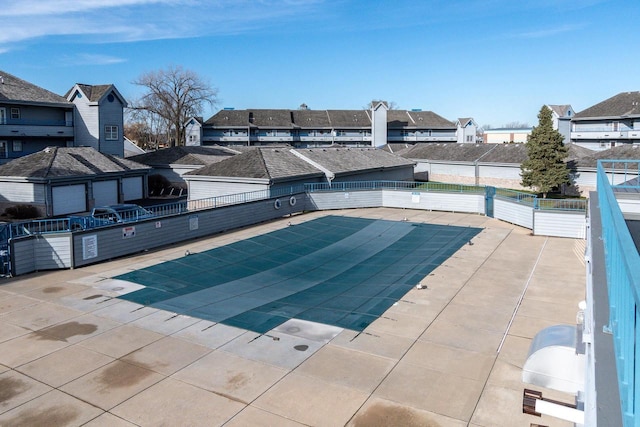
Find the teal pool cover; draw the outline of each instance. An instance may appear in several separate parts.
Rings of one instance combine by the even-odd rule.
[[[482,230],[475,228],[332,216],[327,216],[266,234],[121,275],[115,278],[145,285],[141,289],[119,297],[140,304],[242,328],[259,333],[265,333],[292,318],[307,320],[359,331],[363,330],[433,270]]]

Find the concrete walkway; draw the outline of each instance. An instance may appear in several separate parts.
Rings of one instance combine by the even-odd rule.
[[[421,426],[528,427],[532,423],[549,426],[572,426],[556,419],[522,414],[522,392],[525,387],[542,391],[544,396],[571,402],[572,396],[522,383],[520,374],[533,336],[544,327],[561,323],[574,325],[578,302],[584,298],[583,241],[532,236],[529,230],[478,215],[377,208],[305,214],[161,250],[73,270],[41,273],[0,281],[0,425],[15,426],[156,426],[160,425],[247,426]],[[264,335],[143,306],[114,298],[126,288],[111,277],[136,269],[226,244],[328,214],[480,227],[484,230],[421,282],[427,289],[413,289],[362,333],[294,320]]]

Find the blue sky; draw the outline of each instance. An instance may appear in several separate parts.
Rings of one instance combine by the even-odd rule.
[[[543,104],[571,104],[577,112],[623,91],[640,91],[640,3],[636,0],[392,0],[21,0],[0,7],[0,69],[62,95],[75,83],[100,84],[113,83],[127,99],[136,99],[142,89],[130,83],[142,73],[178,65],[196,72],[219,90],[219,105],[202,112],[206,119],[222,107],[295,109],[304,102],[312,109],[361,109],[374,98],[396,102],[398,108],[430,110],[454,122],[458,117],[473,117],[481,125],[497,126],[516,121],[537,125],[537,113]]]

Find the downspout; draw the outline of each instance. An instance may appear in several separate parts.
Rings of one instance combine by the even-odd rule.
[[[488,154],[494,150],[497,146],[497,143],[495,146],[486,152],[476,159],[474,161],[474,165],[475,185],[479,187],[479,166],[478,164],[480,160],[481,159]]]
[[[322,171],[324,173],[330,188],[332,182],[335,177],[335,174],[318,163],[298,152],[294,149],[290,149],[289,152],[316,168]]]

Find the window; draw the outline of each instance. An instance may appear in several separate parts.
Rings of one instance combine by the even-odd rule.
[[[23,150],[23,146],[22,141],[13,141],[12,147],[12,151],[15,152],[22,152]]]
[[[118,126],[114,125],[106,125],[105,128],[105,140],[111,141],[120,139],[119,138],[118,133]]]
[[[7,154],[7,141],[0,141],[0,158],[6,159],[8,157]]]
[[[193,142],[197,141],[196,135],[189,135],[189,142]]]
[[[4,108],[0,108],[0,124],[6,124],[6,109]]]
[[[11,108],[11,118],[14,119],[20,119],[20,110],[21,109],[13,107],[15,108]]]

